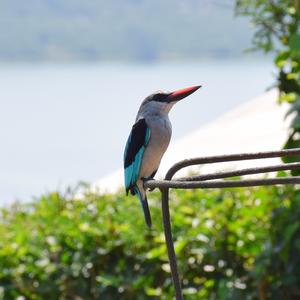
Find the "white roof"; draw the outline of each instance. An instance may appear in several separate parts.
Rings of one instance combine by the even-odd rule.
[[[203,126],[191,133],[170,143],[169,147],[163,158],[159,169],[156,178],[163,178],[169,168],[175,163],[186,158],[247,152],[280,150],[287,137],[289,121],[283,119],[287,110],[287,105],[280,105],[276,102],[277,96],[277,92],[272,90],[243,104],[228,112],[214,121]],[[120,169],[108,175],[97,180],[92,186],[92,191],[103,192],[114,192],[123,186],[123,169]],[[201,167],[201,173],[227,169],[234,169],[241,167],[259,165],[265,165],[271,162],[278,162],[280,159],[267,159],[269,160],[235,162],[209,165]],[[182,176],[192,169],[186,168],[178,173],[178,176]],[[199,172],[199,168],[193,170]]]

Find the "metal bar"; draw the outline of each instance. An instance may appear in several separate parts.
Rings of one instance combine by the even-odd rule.
[[[173,284],[175,292],[175,296],[176,300],[183,300],[183,298],[180,280],[177,264],[177,261],[173,242],[172,231],[170,219],[169,204],[169,189],[167,188],[163,188],[162,190],[161,188],[162,200],[162,210],[164,230],[169,260]]]
[[[175,164],[170,168],[165,177],[166,180],[171,180],[174,174],[178,171],[183,168],[194,165],[223,162],[236,161],[247,160],[260,159],[280,157],[291,156],[300,156],[300,148],[295,148],[297,149],[292,149],[277,151],[262,152],[250,153],[246,153],[226,155],[216,156],[212,156],[197,158],[183,160]]]
[[[176,179],[176,181],[200,181],[225,178],[239,176],[250,175],[264,173],[269,172],[273,172],[287,170],[300,170],[300,163],[285,163],[287,164],[282,164],[271,166],[260,167],[254,168],[249,168],[231,171],[214,173],[208,174],[204,174],[196,176],[187,177],[181,178]]]
[[[260,179],[238,180],[224,180],[204,181],[206,182],[198,181],[188,181],[188,182],[173,180],[149,180],[145,185],[146,187],[151,188],[156,188],[154,187],[163,188],[188,189],[194,189],[198,188],[202,189],[206,188],[207,189],[218,188],[241,187],[268,186],[271,185],[296,184],[300,184],[300,176],[296,176],[292,177],[272,178],[264,179]]]

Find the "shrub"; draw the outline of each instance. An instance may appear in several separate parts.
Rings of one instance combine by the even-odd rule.
[[[86,195],[84,199],[77,200],[70,194],[49,193],[28,204],[16,204],[9,208],[1,210],[0,225],[0,299],[16,299],[20,296],[31,299],[171,299],[173,294],[172,285],[161,223],[159,193],[150,193],[150,201],[154,222],[153,230],[147,231],[137,199],[119,194],[102,196],[91,194]],[[183,191],[173,191],[171,197],[171,211],[176,250],[186,299],[299,299],[300,287],[300,260],[299,256],[300,238],[300,195],[294,187],[271,187],[267,188]]]

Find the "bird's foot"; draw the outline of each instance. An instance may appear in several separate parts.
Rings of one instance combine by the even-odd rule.
[[[152,176],[148,176],[150,177],[143,177],[141,178],[143,182],[143,186],[145,183],[146,182],[150,180],[154,180],[154,177]],[[150,192],[154,190],[156,188],[154,187],[152,188],[147,189],[150,191]]]

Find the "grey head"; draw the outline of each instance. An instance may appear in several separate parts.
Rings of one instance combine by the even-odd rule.
[[[137,117],[137,119],[140,117],[144,117],[148,115],[157,114],[166,114],[170,111],[174,104],[190,95],[200,88],[202,86],[193,86],[187,88],[181,89],[173,92],[159,91],[150,95],[144,99],[140,107]]]

